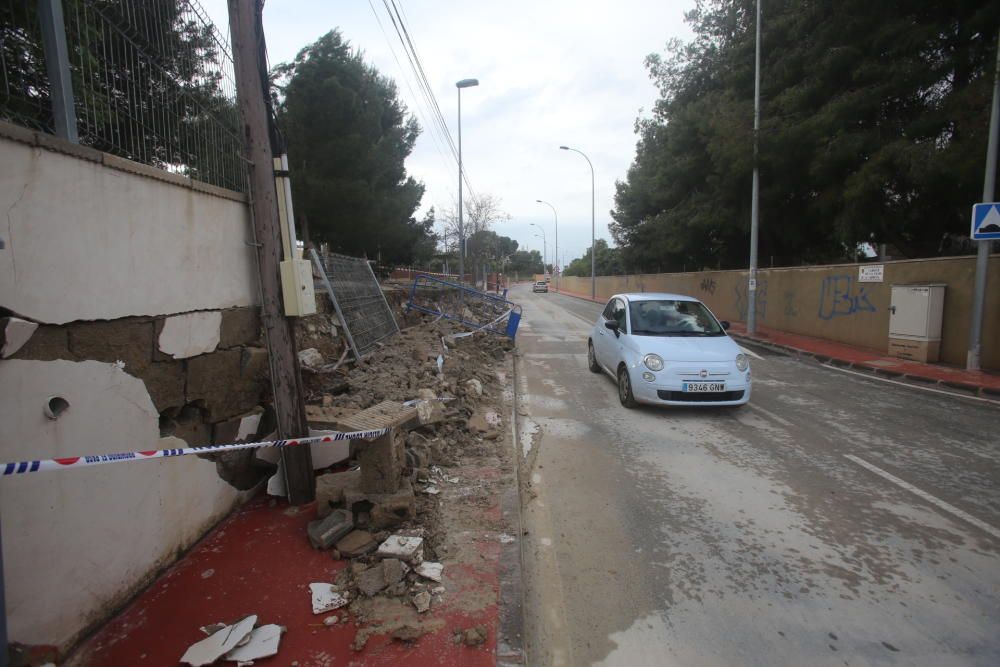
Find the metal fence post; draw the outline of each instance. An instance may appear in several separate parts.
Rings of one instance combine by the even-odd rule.
[[[50,86],[50,95],[54,120],[55,134],[74,143],[79,143],[65,29],[61,0],[39,0],[38,6],[44,52]]]

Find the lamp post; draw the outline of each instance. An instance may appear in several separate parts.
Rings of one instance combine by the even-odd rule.
[[[538,199],[535,202],[544,204],[550,207],[553,211],[555,219],[555,238],[554,261],[556,273],[556,290],[559,290],[560,273],[559,266],[558,234],[558,218],[556,210],[554,206],[548,202]]]
[[[580,150],[566,146],[560,146],[560,149],[576,152],[583,156],[587,161],[590,167],[592,176],[592,234],[591,245],[592,265],[591,269],[592,287],[592,299],[596,300],[596,257],[595,238],[595,176],[593,166],[588,156]]]
[[[456,82],[458,101],[458,139],[459,185],[458,191],[459,235],[460,254],[459,258],[460,284],[464,283],[464,278],[465,274],[464,263],[466,251],[463,218],[463,210],[464,206],[463,195],[463,175],[462,152],[461,115],[461,89],[476,86],[480,85],[477,79],[464,79]]]
[[[748,335],[754,335],[756,331],[756,303],[758,251],[759,203],[759,143],[760,109],[761,43],[761,0],[757,0],[756,5],[755,79],[754,102],[753,158],[750,255],[748,275],[747,308],[747,318],[746,329]]]
[[[543,252],[542,256],[543,262],[543,278],[545,277],[546,271],[547,242],[544,230],[541,226],[535,223],[528,223],[532,226],[535,226],[541,233],[541,237],[543,240]],[[537,233],[535,236],[538,237]]]

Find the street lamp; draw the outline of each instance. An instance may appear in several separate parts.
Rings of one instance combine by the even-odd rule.
[[[535,223],[529,223],[529,225],[534,226],[540,230],[543,241],[543,252],[542,256],[543,262],[542,261],[543,269],[542,273],[544,279],[546,272],[546,261],[545,261],[547,253],[547,242],[544,230],[541,226]],[[538,237],[537,233],[535,236]]]
[[[555,219],[555,240],[554,263],[556,266],[556,290],[559,290],[560,273],[559,266],[558,234],[558,216],[555,207],[551,204],[545,201],[536,198],[536,202],[544,204],[550,207],[553,211]]]
[[[748,277],[746,333],[753,336],[756,332],[756,304],[758,248],[759,208],[759,149],[760,103],[761,54],[761,0],[757,0],[756,5],[755,79],[754,100],[753,155],[750,256]]]
[[[560,149],[576,152],[583,156],[587,161],[592,173],[592,241],[591,245],[592,263],[591,271],[592,283],[592,299],[596,300],[596,248],[594,247],[595,241],[595,178],[593,166],[588,156],[580,150],[566,146],[560,146]]]
[[[463,219],[463,176],[462,153],[461,116],[461,89],[476,86],[480,85],[477,79],[464,79],[456,82],[458,101],[458,147],[459,181],[458,199],[460,252],[459,263],[460,276],[459,283],[464,283],[464,261],[466,252]]]

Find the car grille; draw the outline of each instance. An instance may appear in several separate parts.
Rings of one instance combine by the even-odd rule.
[[[745,393],[743,390],[706,393],[697,393],[678,391],[658,390],[657,395],[662,400],[692,402],[713,402],[734,401],[742,399]]]

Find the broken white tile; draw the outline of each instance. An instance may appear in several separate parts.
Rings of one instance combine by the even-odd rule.
[[[310,588],[312,596],[312,609],[314,614],[320,614],[340,608],[348,604],[347,598],[335,590],[332,584],[326,583],[311,583]]]
[[[436,486],[430,485],[422,489],[422,493],[430,495],[436,495],[440,494],[440,489]]]
[[[441,563],[425,561],[415,568],[415,572],[422,577],[439,583],[442,581],[443,567]]]
[[[418,563],[422,560],[423,550],[423,538],[412,536],[405,536],[396,534],[389,537],[378,548],[377,555],[384,558],[396,558],[403,561],[414,563]]]
[[[159,351],[171,355],[175,359],[183,359],[214,351],[219,344],[222,318],[221,311],[204,311],[171,316],[165,319],[158,340]]]
[[[285,629],[282,625],[268,624],[255,629],[248,635],[248,640],[244,645],[236,647],[224,656],[224,660],[244,663],[276,655],[278,652],[281,636]]]
[[[193,667],[200,667],[211,664],[230,651],[252,632],[257,620],[257,615],[251,615],[232,625],[226,626],[216,632],[210,636],[190,646],[179,661]]]
[[[38,323],[32,322],[16,317],[7,317],[0,319],[0,323],[3,327],[3,345],[0,349],[0,355],[4,358],[9,357],[18,351],[31,337],[38,327]]]

